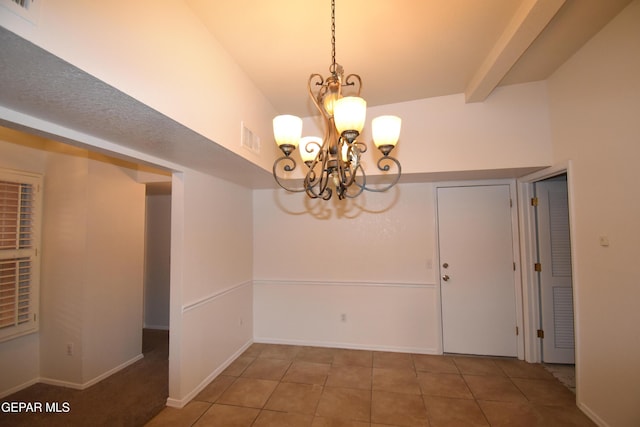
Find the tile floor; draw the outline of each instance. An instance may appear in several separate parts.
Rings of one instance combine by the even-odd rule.
[[[493,358],[466,356],[440,356],[280,345],[254,344],[183,409],[166,408],[146,426],[222,426],[226,427],[305,426],[316,427],[445,426],[595,426],[576,406],[574,394],[541,365],[507,358]]]
[[[544,364],[543,366],[556,378],[570,390],[575,394],[576,392],[575,365],[571,364]]]

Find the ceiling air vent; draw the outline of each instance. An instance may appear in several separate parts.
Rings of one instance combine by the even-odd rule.
[[[21,7],[25,9],[29,9],[31,5],[32,1],[26,0],[11,0],[15,3]]]
[[[28,21],[36,25],[40,4],[45,0],[0,0],[0,6],[4,7],[15,14]]]
[[[241,121],[241,146],[251,151],[256,154],[260,154],[261,142],[259,136],[252,131]]]

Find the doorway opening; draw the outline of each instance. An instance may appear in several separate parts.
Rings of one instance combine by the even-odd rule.
[[[541,358],[543,363],[574,364],[574,336],[573,283],[572,279],[567,178],[566,172],[534,183],[534,208],[536,220],[536,234],[538,261],[535,265],[538,276],[538,296],[540,316],[538,335],[541,339],[542,354]]]
[[[571,211],[571,173],[570,164],[549,168],[518,180],[519,189],[520,227],[522,250],[525,337],[525,359],[530,362],[545,364],[549,371],[568,387],[575,391],[575,379],[576,349],[575,343],[574,284],[572,272]]]
[[[541,361],[551,373],[571,390],[575,392],[575,349],[573,295],[573,285],[571,263],[571,241],[570,237],[567,174],[563,173],[534,183],[535,200],[536,232],[538,255],[538,297],[540,313],[539,336],[541,340]]]

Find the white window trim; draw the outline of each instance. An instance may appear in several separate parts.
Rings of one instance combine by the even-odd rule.
[[[43,180],[42,175],[7,169],[0,169],[0,181],[28,184],[32,184],[35,190],[33,212],[34,219],[32,232],[33,242],[33,248],[28,250],[20,249],[8,251],[5,255],[0,249],[0,259],[11,258],[17,255],[24,256],[30,256],[32,259],[31,266],[30,289],[30,313],[29,320],[19,325],[7,327],[0,329],[0,342],[7,341],[18,337],[37,332],[39,329],[39,301],[40,279],[41,237],[42,211],[42,186]]]

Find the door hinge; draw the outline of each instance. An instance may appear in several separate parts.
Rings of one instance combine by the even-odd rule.
[[[516,271],[516,264],[517,263],[513,262],[513,271]]]
[[[519,330],[518,326],[515,327],[516,335],[517,337],[519,334]]]
[[[535,263],[534,266],[534,270],[537,272],[541,272],[542,270],[541,264],[539,263]]]
[[[544,339],[544,331],[542,329],[538,329],[537,332],[537,337],[543,339]]]
[[[509,200],[510,204],[510,207],[513,207],[513,200],[511,199]]]
[[[531,197],[531,206],[536,207],[538,206],[538,199],[537,197],[533,197],[532,199]]]

